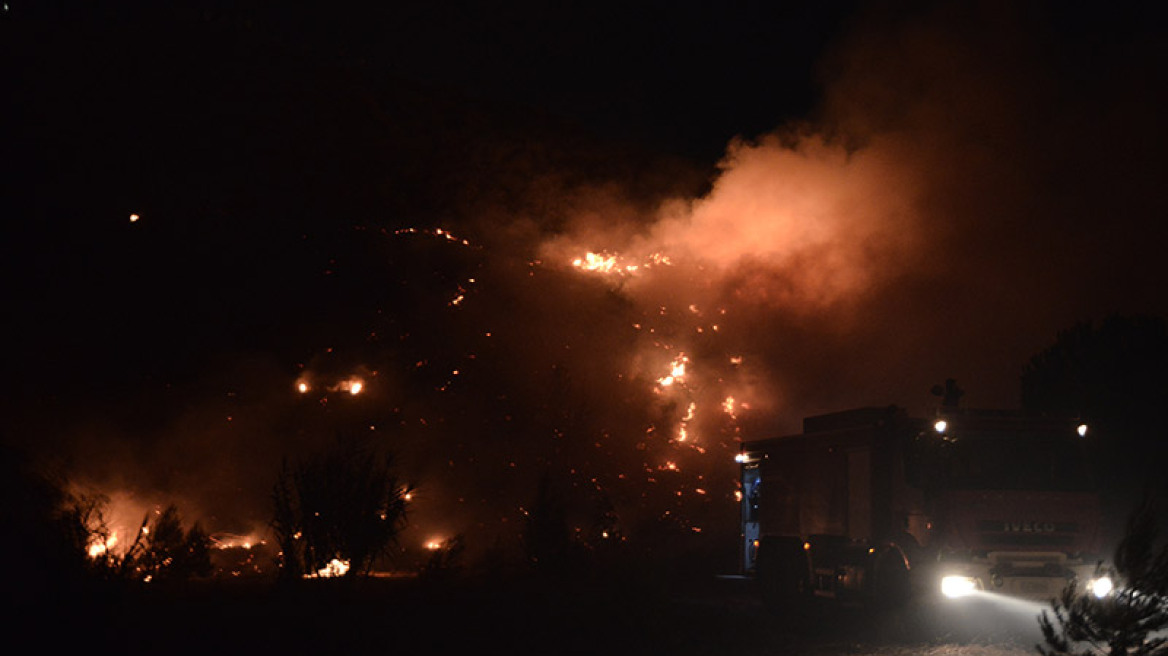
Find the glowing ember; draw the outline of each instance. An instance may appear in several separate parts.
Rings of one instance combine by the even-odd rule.
[[[441,228],[430,230],[415,228],[398,229],[394,233],[395,235],[414,234],[426,234],[442,238],[448,241],[455,242],[465,246],[471,246],[469,240],[458,238],[450,232]]]

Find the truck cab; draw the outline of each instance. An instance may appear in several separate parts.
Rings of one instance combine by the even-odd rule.
[[[1081,443],[1083,427],[1076,421],[1026,416],[1016,412],[947,408],[930,417],[910,417],[902,408],[860,408],[805,419],[801,434],[744,442],[738,457],[741,469],[741,561],[743,572],[758,579],[766,597],[790,603],[811,596],[863,601],[900,602],[917,593],[940,593],[950,598],[979,594],[998,594],[1045,600],[1057,596],[1069,581],[1094,582],[1100,551],[1100,506]]]

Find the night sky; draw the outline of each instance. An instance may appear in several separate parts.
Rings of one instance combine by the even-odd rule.
[[[289,9],[258,2],[100,3],[7,1],[0,16],[4,77],[3,255],[6,303],[4,438],[133,511],[173,502],[213,530],[254,535],[266,523],[268,494],[282,458],[310,454],[340,435],[359,435],[398,452],[403,474],[419,483],[407,544],[466,532],[473,546],[513,541],[543,473],[563,485],[583,540],[595,528],[596,508],[611,508],[630,537],[674,531],[713,543],[734,526],[737,441],[797,430],[802,416],[856,406],[896,404],[924,412],[932,385],[956,377],[973,406],[1015,407],[1022,366],[1066,327],[1114,313],[1164,315],[1165,47],[1162,22],[1135,6],[1101,9],[1069,3],[633,3],[365,4]]]

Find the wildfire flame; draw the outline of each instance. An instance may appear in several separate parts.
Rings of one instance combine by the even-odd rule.
[[[350,561],[334,558],[323,568],[312,574],[305,575],[305,578],[334,578],[344,576],[350,569]]]
[[[223,550],[239,548],[250,550],[255,546],[265,544],[264,540],[251,536],[221,533],[211,536],[211,541],[215,549]]]
[[[584,271],[603,274],[628,275],[660,265],[668,265],[672,263],[668,256],[658,253],[651,254],[646,260],[638,264],[634,263],[624,263],[624,258],[615,254],[599,253],[590,251],[572,260],[573,266]]]
[[[329,391],[338,392],[347,392],[351,395],[357,395],[365,391],[365,384],[364,380],[355,376],[348,379],[340,381],[329,387]]]
[[[326,385],[322,383],[315,387],[307,377],[302,377],[297,380],[295,384],[296,391],[300,394],[307,394],[317,388],[323,389],[329,392],[346,392],[352,395],[357,395],[366,391],[366,383],[363,377],[353,375],[348,378]],[[376,371],[372,373],[376,376]]]
[[[116,530],[103,540],[100,536],[92,536],[88,548],[87,553],[91,559],[96,559],[111,552],[118,542],[118,536]]]
[[[727,397],[723,402],[722,407],[724,412],[731,417],[736,417],[736,400],[732,397]]]
[[[657,380],[658,384],[665,388],[674,385],[672,384],[682,382],[686,374],[686,367],[689,361],[688,357],[683,353],[676,357],[671,364],[670,373],[662,377]]]
[[[466,246],[472,245],[469,240],[457,237],[449,231],[441,228],[430,229],[414,228],[406,228],[394,231],[394,235],[419,234],[423,234],[437,237]]]
[[[605,255],[591,252],[587,252],[583,257],[573,260],[573,266],[588,271],[595,271],[603,273],[609,273],[618,269],[615,255]]]

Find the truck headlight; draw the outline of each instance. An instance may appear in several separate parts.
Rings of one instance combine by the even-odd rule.
[[[941,591],[943,595],[949,598],[956,598],[966,596],[974,593],[978,588],[977,580],[972,577],[964,576],[944,576],[941,581]]]
[[[1103,576],[1089,581],[1086,588],[1097,598],[1103,598],[1110,594],[1113,589],[1113,582],[1111,578],[1107,576]]]

